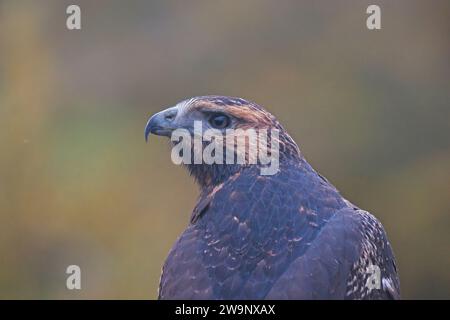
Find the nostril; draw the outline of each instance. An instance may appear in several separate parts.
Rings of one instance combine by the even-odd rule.
[[[176,111],[173,111],[166,113],[164,117],[167,121],[172,121],[176,116],[177,112]]]

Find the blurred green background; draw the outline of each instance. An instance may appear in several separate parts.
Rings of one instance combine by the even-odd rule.
[[[239,96],[259,103],[276,115],[298,143],[311,164],[334,183],[348,199],[376,215],[385,226],[398,260],[403,298],[450,298],[450,1],[297,1],[292,0],[196,1],[26,1],[2,0],[0,9],[0,298],[156,298],[161,266],[171,246],[188,223],[191,210],[196,200],[197,188],[183,169],[171,163],[168,143],[159,137],[145,144],[143,133],[147,118],[153,113],[191,96],[213,94]],[[369,31],[365,25],[368,4],[379,4],[382,11],[382,31]],[[66,6],[74,3],[81,6],[82,31],[66,30]],[[66,266],[78,264],[82,271],[82,290],[66,290]]]

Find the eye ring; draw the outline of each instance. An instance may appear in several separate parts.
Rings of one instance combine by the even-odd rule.
[[[210,116],[209,121],[210,125],[214,128],[219,129],[223,129],[229,126],[231,122],[230,118],[226,115],[219,113],[218,113]]]

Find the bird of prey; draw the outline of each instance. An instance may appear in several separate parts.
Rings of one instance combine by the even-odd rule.
[[[238,98],[219,96],[201,96],[182,101],[175,106],[157,113],[150,118],[145,129],[146,140],[150,133],[170,137],[175,130],[182,129],[193,135],[195,121],[201,121],[205,129],[214,129],[220,133],[230,129],[275,129],[279,131],[278,171],[271,175],[262,175],[260,170],[263,165],[260,161],[237,164],[221,163],[188,163],[184,164],[199,185],[200,193],[188,226],[173,246],[163,266],[159,289],[159,299],[399,299],[400,287],[394,255],[382,225],[374,216],[344,199],[333,185],[310,166],[294,141],[273,115],[257,104]]]

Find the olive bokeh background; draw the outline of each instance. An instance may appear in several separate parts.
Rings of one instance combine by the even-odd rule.
[[[29,1],[0,0],[0,298],[140,298],[156,298],[161,266],[171,246],[187,224],[197,196],[197,188],[184,169],[171,163],[169,146],[163,138],[153,136],[146,145],[143,132],[148,116],[191,96],[213,94],[239,96],[259,103],[275,114],[300,146],[310,163],[333,183],[347,199],[377,216],[384,225],[396,255],[400,274],[403,298],[450,298],[450,1],[423,1],[300,1],[296,0],[192,1]],[[66,27],[66,6],[77,3],[82,9],[82,31],[69,31]],[[365,24],[368,4],[379,4],[382,11],[382,30],[369,32]],[[82,290],[68,291],[65,286],[67,265],[78,264],[82,271]]]

